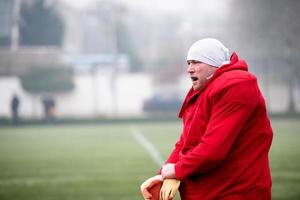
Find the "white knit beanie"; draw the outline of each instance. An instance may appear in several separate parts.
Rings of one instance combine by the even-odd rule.
[[[192,45],[189,50],[187,56],[187,61],[190,60],[194,60],[198,61],[217,67],[219,67],[224,64],[229,62],[229,49],[228,49],[218,40],[211,38],[207,38],[199,40]]]

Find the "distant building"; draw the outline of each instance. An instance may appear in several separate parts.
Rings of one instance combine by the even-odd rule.
[[[65,54],[65,61],[68,65],[72,66],[73,69],[78,72],[90,72],[95,70],[96,68],[102,70],[102,71],[127,72],[129,71],[129,67],[130,61],[128,56],[124,54],[115,55],[109,54],[90,54],[69,53]]]
[[[18,51],[13,52],[8,48],[0,48],[0,76],[19,76],[27,72],[29,68],[33,66],[37,67],[41,66],[62,64],[64,61],[63,57],[63,53],[60,48],[52,47],[23,47],[18,49]]]

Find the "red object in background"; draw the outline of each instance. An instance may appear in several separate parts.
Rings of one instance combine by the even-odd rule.
[[[162,184],[162,181],[160,181],[158,182],[148,189],[148,190],[150,194],[151,192],[152,198],[151,200],[159,200],[159,195]]]

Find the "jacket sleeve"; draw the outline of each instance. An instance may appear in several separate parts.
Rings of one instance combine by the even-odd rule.
[[[179,139],[176,143],[169,157],[166,162],[167,163],[174,163],[178,162],[179,158],[179,154],[182,148],[183,144],[183,136],[182,133]]]
[[[174,163],[178,162],[179,158],[179,154],[181,151],[183,144],[183,136],[182,133],[179,139],[176,143],[171,153],[165,163],[165,164],[170,163]],[[161,169],[160,167],[158,174],[161,174]]]
[[[257,104],[258,94],[256,81],[242,81],[244,82],[237,83],[226,88],[214,95],[211,100],[211,116],[204,134],[201,138],[200,143],[191,151],[181,157],[175,165],[175,173],[177,179],[182,180],[190,176],[207,172],[219,165],[226,157],[230,149],[253,110]]]

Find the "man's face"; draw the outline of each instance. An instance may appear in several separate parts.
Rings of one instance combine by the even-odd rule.
[[[217,69],[217,67],[212,66],[202,62],[194,60],[189,60],[188,62],[187,60],[188,66],[187,72],[189,73],[189,74],[192,81],[194,91],[195,90],[199,90],[203,84],[207,81],[207,78],[211,76]]]

